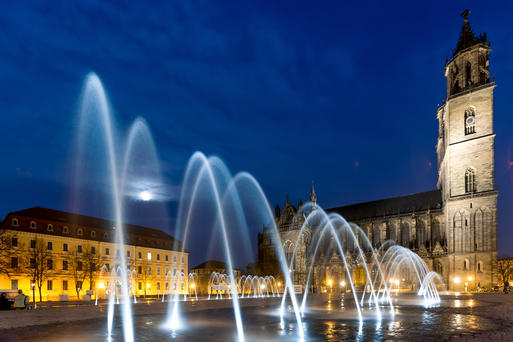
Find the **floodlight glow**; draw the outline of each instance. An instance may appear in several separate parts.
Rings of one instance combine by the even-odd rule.
[[[341,287],[345,287],[346,286],[346,282],[345,281],[341,281],[340,284]]]
[[[455,284],[459,284],[461,280],[460,279],[459,277],[455,277],[454,276],[453,281]]]

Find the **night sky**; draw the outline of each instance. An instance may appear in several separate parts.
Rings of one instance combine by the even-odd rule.
[[[444,62],[451,57],[462,25],[461,11],[471,8],[470,23],[475,33],[487,32],[493,51],[490,58],[490,69],[495,78],[496,185],[499,191],[499,254],[513,254],[513,167],[513,95],[513,3],[433,1],[330,2],[294,1],[219,1],[154,1],[115,6],[102,1],[79,1],[32,5],[11,0],[0,13],[0,80],[4,87],[0,95],[0,215],[36,205],[72,211],[72,163],[79,99],[86,73],[94,70],[102,80],[115,113],[117,131],[124,132],[138,115],[144,117],[151,128],[161,162],[163,178],[170,192],[165,204],[170,218],[143,214],[147,208],[130,211],[130,222],[156,227],[173,233],[178,194],[186,163],[195,150],[221,157],[232,171],[248,171],[259,180],[272,206],[284,204],[287,192],[293,203],[307,200],[313,179],[321,206],[330,207],[435,189],[436,183],[437,107],[445,98]],[[192,266],[208,257],[216,257],[216,248],[205,249],[201,228],[189,248]],[[93,205],[82,204],[80,213],[106,217]],[[258,226],[250,232],[255,245]],[[251,260],[237,259],[237,265],[244,266]]]

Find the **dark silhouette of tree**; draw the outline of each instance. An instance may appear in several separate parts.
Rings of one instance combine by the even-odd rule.
[[[40,302],[42,301],[42,287],[45,281],[54,268],[52,256],[52,251],[48,249],[46,241],[40,238],[35,237],[28,247],[26,258],[28,259],[25,265],[26,272],[34,283],[38,289]]]

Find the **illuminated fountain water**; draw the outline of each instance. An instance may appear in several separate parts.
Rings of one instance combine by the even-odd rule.
[[[199,151],[192,155],[187,165],[181,191],[174,236],[183,243],[174,246],[176,250],[184,251],[195,227],[194,220],[204,212],[203,203],[209,203],[213,208],[213,231],[220,235],[227,274],[213,274],[208,285],[221,300],[223,291],[232,302],[238,341],[245,341],[245,333],[239,300],[250,298],[274,297],[279,295],[278,285],[273,276],[243,276],[237,280],[234,276],[233,243],[235,234],[239,234],[238,243],[250,245],[248,217],[250,213],[270,229],[271,237],[275,244],[275,254],[284,282],[284,290],[279,308],[281,327],[285,326],[285,302],[289,299],[298,337],[301,341],[304,337],[302,317],[306,312],[313,271],[320,254],[336,252],[344,269],[349,289],[356,308],[356,314],[361,326],[365,310],[370,310],[379,320],[387,310],[393,316],[392,290],[395,280],[404,278],[404,274],[413,276],[424,305],[431,305],[440,301],[436,285],[442,282],[439,275],[429,271],[422,259],[412,251],[389,242],[385,244],[387,248],[374,249],[364,231],[356,225],[349,223],[339,214],[325,212],[317,203],[308,203],[300,208],[294,219],[304,218],[292,255],[287,260],[273,213],[259,184],[250,174],[243,172],[232,175],[224,163],[217,157],[207,157]],[[120,246],[124,246],[124,223],[125,199],[136,196],[143,201],[166,195],[162,185],[159,161],[150,131],[144,119],[136,119],[131,127],[125,144],[119,144],[115,138],[110,109],[105,91],[98,77],[91,73],[86,79],[81,105],[78,146],[78,160],[87,148],[86,132],[93,127],[102,137],[109,178],[106,192],[111,195],[111,203],[115,224],[115,242]],[[106,289],[108,303],[107,322],[107,338],[111,339],[116,302],[120,303],[124,341],[130,342],[135,340],[131,295],[136,303],[134,276],[128,268],[125,253],[120,253],[119,258],[120,265],[110,277]],[[183,328],[187,323],[180,314],[180,305],[194,289],[194,299],[198,300],[195,286],[198,282],[197,275],[180,272],[175,273],[167,272],[166,277],[170,285],[162,295],[162,301],[168,300],[168,311],[163,327],[175,332]],[[315,227],[307,252],[307,273],[305,290],[299,303],[294,290],[293,275],[295,258],[300,241],[311,227]],[[364,271],[365,285],[363,291],[356,288],[348,258],[354,256]],[[77,183],[81,180],[85,166],[78,164]],[[102,268],[99,278],[104,278],[107,270]]]
[[[408,249],[397,245],[392,241],[388,241],[383,245],[389,248],[375,250],[364,231],[357,225],[346,221],[343,217],[336,213],[327,213],[315,203],[307,203],[300,208],[293,219],[293,223],[301,217],[305,218],[295,242],[293,251],[288,262],[290,273],[294,270],[294,262],[298,248],[302,239],[310,227],[315,227],[311,241],[307,249],[308,271],[305,290],[301,305],[301,314],[305,313],[307,301],[312,279],[312,273],[321,250],[329,254],[336,253],[340,259],[348,281],[343,283],[350,287],[360,324],[363,324],[363,312],[366,295],[368,305],[374,308],[373,314],[381,320],[383,307],[388,307],[390,314],[394,313],[391,297],[391,287],[395,281],[403,276],[405,272],[415,274],[413,283],[417,283],[418,293],[423,299],[423,304],[427,306],[439,303],[440,299],[437,288],[437,284],[442,284],[441,277],[435,272],[429,272],[427,265],[420,256]],[[351,273],[352,266],[347,260],[350,255],[356,256],[356,260],[364,271],[365,281],[365,288],[359,292],[355,287],[355,282]],[[280,316],[282,326],[284,313],[285,297],[281,301]]]
[[[233,273],[234,266],[233,262],[231,237],[238,232],[242,232],[244,238],[249,242],[247,216],[244,208],[251,207],[261,218],[262,222],[270,222],[276,242],[280,240],[279,233],[274,221],[272,212],[263,191],[258,183],[250,174],[242,172],[232,176],[223,162],[217,157],[208,158],[200,152],[195,152],[187,165],[183,183],[177,218],[176,235],[183,243],[181,247],[185,251],[190,233],[191,223],[201,209],[198,204],[200,199],[204,201],[206,197],[214,206],[215,213],[214,218],[216,231],[218,231],[221,237],[223,251],[228,273],[221,280],[217,274],[217,281],[224,283],[219,286],[229,287],[228,293],[231,298],[235,319],[238,340],[244,342],[245,338],[239,300],[239,288]],[[297,301],[293,291],[293,284],[288,273],[286,259],[281,246],[277,245],[276,252],[281,270],[285,277],[297,323],[299,336],[302,340],[304,334]],[[179,315],[178,295],[174,300],[169,302],[168,317],[165,326],[174,331],[181,328],[176,322]]]
[[[238,284],[239,290],[241,294],[241,298],[255,298],[260,297],[260,298],[273,296],[274,297],[279,295],[279,291],[277,283],[273,276],[267,276],[247,275],[243,275],[239,280]]]
[[[95,181],[101,184],[106,181],[104,192],[111,197],[108,206],[112,212],[106,214],[112,217],[115,224],[114,231],[114,241],[120,249],[125,245],[124,220],[125,198],[142,194],[146,197],[154,193],[158,193],[155,188],[161,186],[160,170],[159,161],[151,134],[144,120],[140,118],[136,119],[130,129],[126,144],[120,144],[113,126],[111,110],[106,93],[100,80],[96,74],[90,73],[86,77],[81,98],[77,138],[77,146],[75,162],[75,183],[77,188],[90,186],[84,181],[95,165],[102,164],[104,172]],[[118,279],[109,283],[118,285],[109,286],[108,311],[108,339],[111,339],[115,302],[121,302],[121,314],[124,340],[130,342],[135,341],[130,293],[132,277],[127,265],[125,253],[118,254],[119,266],[115,271],[116,275],[109,277]],[[79,206],[78,202],[82,195],[78,192],[75,196],[75,210]],[[88,153],[92,154],[88,161],[87,157]],[[101,163],[103,154],[105,163]],[[108,179],[103,179],[106,172]],[[121,171],[117,165],[122,165]],[[100,273],[105,273],[104,268]]]

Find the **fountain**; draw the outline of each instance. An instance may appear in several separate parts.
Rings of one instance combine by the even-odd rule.
[[[298,338],[302,341],[305,333],[302,320],[307,312],[308,298],[316,261],[321,253],[335,253],[344,267],[347,283],[361,329],[365,312],[370,311],[379,321],[388,310],[393,317],[394,311],[392,296],[404,279],[415,283],[415,289],[426,307],[440,303],[437,287],[441,282],[440,276],[430,270],[417,254],[390,241],[376,250],[360,227],[348,222],[340,215],[326,212],[316,203],[307,203],[298,210],[296,218],[302,215],[305,219],[291,255],[286,254],[273,214],[262,188],[253,176],[245,172],[232,175],[224,163],[215,156],[208,157],[196,151],[188,162],[183,180],[174,235],[183,244],[174,247],[184,252],[195,226],[194,219],[205,214],[199,202],[206,201],[212,205],[213,232],[220,234],[226,267],[226,274],[214,273],[210,277],[208,299],[214,294],[218,300],[227,295],[231,301],[238,341],[246,341],[240,303],[240,299],[282,296],[278,310],[281,328],[285,329],[286,301],[290,302],[290,312],[293,317]],[[115,138],[110,108],[105,91],[98,77],[92,73],[86,77],[81,104],[77,151],[76,179],[79,183],[83,179],[84,153],[88,145],[86,133],[90,130],[100,130],[109,178],[106,192],[111,196],[110,201],[115,224],[115,241],[120,246],[124,245],[124,229],[126,198],[137,197],[144,201],[166,196],[161,177],[158,157],[148,126],[143,119],[137,118],[131,126],[126,144],[120,147]],[[238,243],[250,247],[248,216],[249,211],[268,226],[275,244],[275,254],[284,283],[282,295],[273,276],[244,275],[237,280],[234,276],[233,244],[234,236],[239,235]],[[115,308],[118,301],[121,309],[122,327],[124,341],[131,342],[135,340],[132,304],[136,302],[133,272],[128,268],[125,254],[121,253],[119,267],[109,275],[107,286],[103,285],[108,302],[107,319],[107,340],[112,338]],[[168,271],[166,275],[170,285],[162,295],[162,303],[167,297],[168,305],[167,314],[163,327],[174,333],[188,324],[180,314],[180,307],[193,292],[195,301],[198,301],[196,286],[199,276],[182,272],[172,273]],[[300,240],[308,228],[315,227],[307,252],[307,273],[305,290],[301,298],[297,298],[293,280],[294,262]],[[364,272],[365,287],[357,289],[346,255],[354,255]],[[102,267],[100,278],[110,271]],[[100,282],[97,283],[96,304],[99,296]],[[180,290],[184,294],[181,301]]]

